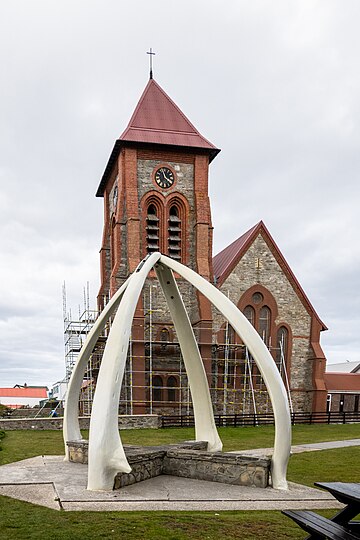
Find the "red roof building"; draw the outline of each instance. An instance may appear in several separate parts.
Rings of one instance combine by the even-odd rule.
[[[360,398],[360,372],[354,373],[327,372],[325,375],[325,382],[328,393],[328,410],[332,412],[359,412]]]
[[[38,405],[41,400],[47,399],[47,387],[23,386],[16,385],[15,387],[11,388],[0,388],[0,404],[4,405],[10,408],[14,408],[31,407]]]

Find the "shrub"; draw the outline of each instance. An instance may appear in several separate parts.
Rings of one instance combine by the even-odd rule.
[[[0,452],[2,449],[1,442],[2,440],[5,436],[5,431],[1,430],[0,431]]]
[[[2,404],[0,404],[0,417],[4,417],[9,415],[11,411],[11,409],[6,406]]]

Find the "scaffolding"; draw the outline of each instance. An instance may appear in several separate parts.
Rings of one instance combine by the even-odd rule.
[[[150,285],[143,298],[144,306],[144,341],[130,339],[128,358],[120,400],[120,411],[130,414],[145,401],[146,411],[150,413],[177,414],[192,414],[192,399],[185,367],[173,323],[165,322],[161,317],[162,311],[156,308],[157,303],[153,295],[153,285]],[[225,322],[224,343],[218,343],[214,337],[211,346],[211,358],[203,358],[204,362],[211,363],[211,371],[208,375],[210,390],[215,414],[232,414],[241,412],[254,414],[271,412],[271,402],[264,382],[254,360],[245,345],[239,342],[228,322]],[[278,368],[286,388],[291,412],[292,404],[283,341],[275,348],[269,342],[268,349]],[[133,368],[133,346],[138,343],[143,344],[143,353],[137,359],[144,368],[140,372]],[[201,328],[197,327],[195,332],[199,346],[206,345],[199,340]],[[134,399],[135,390],[142,390],[142,400]],[[144,385],[136,384],[137,375],[143,375]]]
[[[164,321],[163,312],[158,307],[158,300],[154,295],[154,285],[149,282],[143,295],[143,339],[130,338],[128,354],[120,396],[119,407],[119,414],[135,414],[141,411],[149,413],[189,415],[193,413],[190,388],[175,329],[172,323]],[[254,414],[271,412],[271,404],[266,387],[255,362],[245,345],[240,342],[229,323],[225,321],[223,338],[219,342],[213,334],[212,343],[200,343],[201,327],[193,329],[202,353],[204,363],[211,367],[207,374],[215,414],[249,413]],[[64,284],[64,324],[66,375],[68,380],[81,348],[98,315],[96,311],[89,309],[89,286],[84,291],[84,308],[75,321],[66,310],[66,293]],[[96,383],[109,328],[101,335],[88,362],[80,397],[80,412],[85,415],[90,415]],[[288,373],[284,351],[284,341],[273,348],[269,342],[268,348],[278,368],[287,391],[291,412],[292,406]],[[204,358],[204,348],[211,357]]]
[[[83,289],[83,306],[78,305],[78,314],[74,319],[71,309],[67,310],[67,302],[66,285],[64,281],[63,288],[63,311],[64,333],[65,363],[65,382],[68,383],[73,369],[76,363],[82,347],[98,316],[98,311],[90,308],[90,302],[89,281]],[[106,341],[106,337],[100,336],[91,356],[85,373],[80,396],[80,413],[86,415],[91,414],[91,406],[96,383],[97,374],[101,360],[104,346]]]

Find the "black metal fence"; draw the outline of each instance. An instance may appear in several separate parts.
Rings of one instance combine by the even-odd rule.
[[[305,424],[337,424],[360,423],[360,411],[358,412],[312,412],[308,413],[300,412],[291,413],[291,421],[292,425]],[[226,426],[231,427],[256,426],[263,425],[274,425],[274,418],[273,414],[235,414],[233,415],[215,415],[215,422],[217,427],[222,427]],[[195,424],[194,416],[188,415],[175,415],[171,416],[161,416],[161,428],[172,427],[193,427]]]

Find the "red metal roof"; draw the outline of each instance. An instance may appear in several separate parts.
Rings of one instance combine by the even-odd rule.
[[[96,196],[102,196],[114,163],[120,151],[121,147],[127,144],[152,144],[193,149],[198,149],[209,154],[211,160],[221,151],[200,134],[200,133],[154,79],[150,79],[138,103],[126,129],[116,142],[97,191]]]
[[[210,149],[217,149],[214,145],[204,138],[154,79],[150,79],[139,101],[126,129],[118,140],[127,141],[162,144]]]
[[[308,311],[314,315],[321,325],[323,330],[327,330],[327,328],[318,316],[316,312],[298,281],[264,223],[261,221],[253,227],[219,253],[213,259],[214,278],[218,287],[220,287],[238,263],[249,247],[255,239],[261,233],[265,241],[285,273],[293,287],[300,297]]]
[[[345,373],[329,372],[325,372],[325,381],[326,387],[329,392],[349,392],[360,393],[360,373]]]
[[[47,398],[47,392],[46,387],[28,387],[24,388],[0,388],[0,397],[22,397],[43,398]]]
[[[257,224],[249,230],[216,255],[213,259],[213,266],[214,276],[217,283],[221,284],[226,278],[228,274],[228,269],[233,269],[237,261],[233,264],[243,250],[243,248],[247,243],[250,238],[252,238],[252,234],[256,228],[257,229],[259,224]]]

